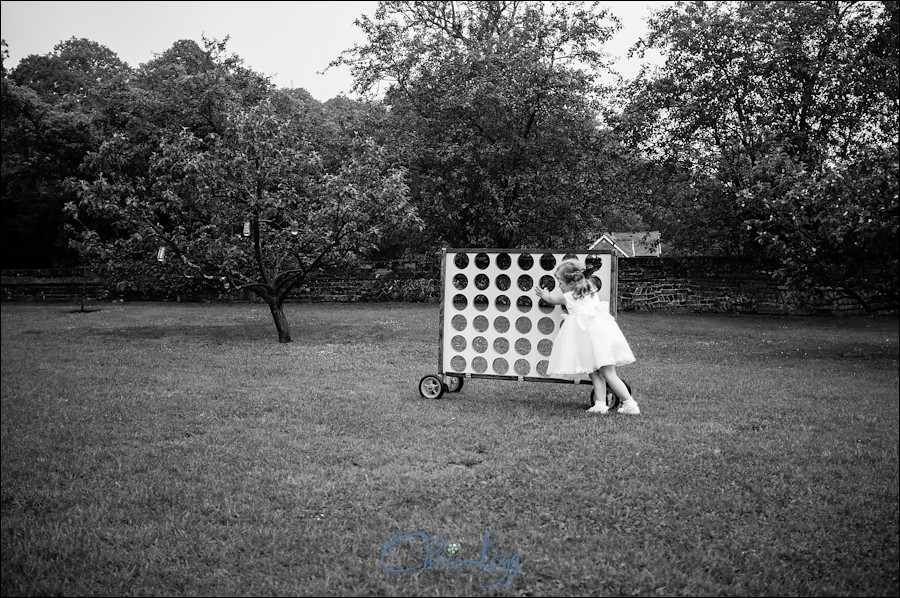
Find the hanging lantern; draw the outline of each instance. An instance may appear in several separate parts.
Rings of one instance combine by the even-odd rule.
[[[299,224],[297,220],[292,220],[290,224],[290,234],[296,236],[299,232],[298,228]]]
[[[162,246],[160,246],[157,253],[157,260],[160,262],[165,262],[166,251],[166,247]]]
[[[250,236],[250,223],[249,221],[245,221],[243,231],[243,236],[248,237]]]

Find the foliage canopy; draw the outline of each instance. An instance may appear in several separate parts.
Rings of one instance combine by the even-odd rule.
[[[202,286],[253,291],[270,305],[282,341],[291,337],[280,307],[286,296],[328,264],[433,251],[442,246],[578,246],[609,230],[661,229],[665,244],[682,253],[767,256],[778,261],[785,282],[806,293],[828,284],[846,287],[868,308],[897,301],[898,277],[898,2],[678,2],[653,11],[642,47],[663,50],[666,63],[614,88],[602,83],[609,69],[603,47],[620,24],[594,2],[381,2],[374,16],[357,20],[367,40],[343,53],[332,64],[350,66],[363,101],[339,97],[320,104],[302,89],[280,90],[227,51],[227,40],[180,41],[136,70],[123,63],[110,49],[86,39],[66,39],[45,56],[28,56],[13,70],[2,69],[2,238],[4,267],[92,263],[122,290],[164,289],[173,294]],[[166,262],[156,260],[160,247],[166,247]]]

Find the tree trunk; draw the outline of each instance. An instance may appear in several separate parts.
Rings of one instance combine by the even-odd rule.
[[[282,303],[277,301],[267,301],[275,323],[278,332],[279,342],[284,343],[288,343],[292,342],[289,324],[284,314]]]

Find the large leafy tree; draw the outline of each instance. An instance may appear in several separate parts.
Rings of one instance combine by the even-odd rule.
[[[137,69],[128,82],[110,89],[95,119],[99,131],[105,139],[118,135],[128,139],[119,149],[123,152],[119,159],[120,164],[134,173],[146,172],[151,158],[161,142],[177,138],[185,131],[203,137],[210,133],[221,134],[225,130],[227,118],[236,109],[252,107],[270,94],[273,87],[268,79],[246,68],[240,58],[227,52],[227,38],[222,41],[204,38],[202,47],[192,40],[181,40]],[[89,175],[96,172],[99,167],[88,160],[84,167]]]
[[[599,219],[613,210],[618,197],[608,191],[605,166],[614,143],[603,134],[598,119],[603,91],[597,79],[606,66],[601,44],[618,28],[616,20],[595,5],[578,2],[381,2],[373,18],[363,17],[357,21],[368,41],[347,51],[337,62],[352,65],[357,91],[381,93],[391,119],[393,151],[409,166],[413,199],[427,225],[425,244],[509,246],[582,242],[594,233]]]
[[[110,89],[126,80],[131,70],[107,48],[90,40],[72,38],[57,45],[52,52],[44,56],[30,55],[23,59],[16,68],[8,72],[4,65],[2,77],[2,164],[0,202],[2,206],[2,258],[4,267],[45,267],[74,264],[77,258],[68,250],[61,207],[75,196],[65,182],[76,175],[86,155],[98,147],[100,138],[95,118]]]
[[[316,140],[303,121],[268,98],[252,108],[235,108],[221,120],[222,132],[201,136],[185,130],[177,138],[164,141],[150,159],[147,172],[136,174],[120,167],[120,158],[129,143],[123,135],[108,140],[95,157],[95,164],[105,169],[96,179],[82,184],[80,204],[69,206],[73,216],[107,220],[112,227],[109,235],[94,229],[81,232],[78,248],[105,270],[109,278],[145,277],[139,284],[146,285],[150,276],[166,283],[174,278],[213,281],[228,288],[253,292],[269,305],[281,343],[293,340],[282,306],[289,293],[322,267],[354,258],[376,243],[387,227],[416,220],[408,201],[403,169],[394,167],[383,149],[367,138],[359,138],[341,163],[327,169],[318,153]]]
[[[668,241],[687,251],[729,254],[761,253],[782,260],[781,274],[800,291],[840,281],[860,294],[897,294],[897,239],[898,225],[897,180],[898,46],[897,3],[819,1],[811,2],[680,2],[657,12],[651,20],[646,46],[665,49],[665,66],[639,80],[631,90],[631,101],[619,125],[644,153],[647,188],[655,208],[665,221]]]
[[[851,163],[809,170],[784,154],[769,155],[755,167],[754,186],[741,192],[748,202],[756,202],[766,216],[747,220],[746,227],[782,265],[780,271],[788,277],[795,290],[808,292],[822,285],[842,288],[870,312],[886,306],[896,306],[898,298],[898,192],[898,152],[895,146],[857,156]]]
[[[30,55],[21,60],[10,76],[17,84],[32,89],[44,100],[53,104],[80,105],[83,109],[88,110],[102,103],[105,89],[131,75],[131,69],[109,48],[91,40],[73,37],[56,45],[51,53],[42,56]]]

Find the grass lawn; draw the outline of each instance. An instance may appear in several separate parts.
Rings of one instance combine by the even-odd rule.
[[[100,304],[98,312],[74,313],[71,305],[2,304],[2,595],[366,595],[467,596],[546,595],[898,595],[898,317],[823,318],[619,313],[619,322],[639,361],[619,371],[635,387],[642,417],[586,415],[588,386],[473,379],[441,400],[423,400],[416,389],[421,376],[437,373],[439,309],[434,304],[291,304],[286,309],[295,343],[280,345],[268,310],[263,304]],[[457,557],[449,557],[444,542],[461,544]]]

